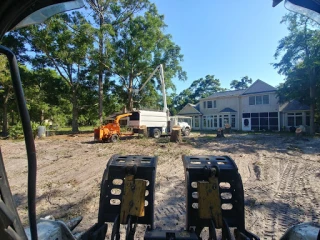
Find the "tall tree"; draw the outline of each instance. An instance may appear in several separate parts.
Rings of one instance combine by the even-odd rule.
[[[111,63],[110,62],[110,55],[109,53],[111,45],[110,44],[110,37],[115,35],[115,32],[129,17],[145,8],[148,4],[147,0],[119,1],[117,0],[87,0],[90,9],[93,13],[92,15],[94,20],[92,24],[95,29],[95,40],[98,44],[94,51],[92,53],[92,70],[98,77],[99,99],[99,120],[102,125],[103,119],[104,85],[105,87],[111,86],[106,82],[110,79],[106,75],[110,74]]]
[[[201,78],[197,80],[193,81],[193,82],[190,87],[184,90],[178,95],[174,97],[174,103],[171,109],[172,112],[179,111],[188,103],[194,104],[198,102],[200,100],[199,99],[207,97],[213,94],[213,93],[225,90],[225,89],[220,87],[220,80],[216,79],[214,75],[206,75],[205,78]],[[175,108],[175,110],[172,109]]]
[[[320,68],[319,62],[320,46],[320,32],[318,29],[318,25],[310,19],[302,15],[298,14],[290,13],[283,18],[282,23],[288,24],[289,35],[280,40],[279,45],[276,51],[275,56],[276,60],[280,56],[280,61],[273,66],[277,68],[279,73],[285,75],[291,79],[293,78],[295,74],[301,74],[301,68],[305,73],[305,84],[309,86],[310,120],[310,134],[313,135],[315,131],[314,124],[314,120],[316,105],[316,96],[318,75]],[[296,66],[302,62],[304,66]],[[300,88],[295,90],[299,92]]]
[[[166,89],[176,89],[171,79],[176,76],[181,80],[186,80],[186,74],[182,69],[179,62],[183,60],[183,56],[180,52],[180,47],[173,42],[171,35],[164,33],[165,25],[164,20],[164,16],[159,14],[154,4],[151,4],[146,12],[142,15],[136,17],[132,16],[118,29],[117,33],[113,38],[112,42],[113,48],[112,59],[113,63],[111,71],[118,76],[119,82],[123,88],[127,95],[127,109],[132,110],[134,105],[133,96],[133,89],[138,88],[144,83],[153,71],[159,64],[163,64]],[[146,86],[144,90],[143,98],[140,103],[143,105],[159,105],[159,98],[158,91],[161,87],[157,74]]]
[[[231,84],[230,82],[230,87],[237,90],[246,89],[250,86],[248,85],[252,83],[252,79],[247,76],[243,77],[242,77],[240,81],[238,80],[232,80]]]
[[[72,132],[78,132],[79,104],[79,89],[82,84],[87,81],[88,73],[89,75],[87,64],[88,66],[87,58],[93,46],[92,32],[93,30],[91,26],[80,12],[74,12],[71,14],[62,14],[51,18],[44,23],[44,24],[32,26],[25,30],[24,35],[31,45],[33,50],[37,53],[33,60],[33,65],[37,68],[50,67],[55,69],[70,88],[70,101],[72,105]]]
[[[12,86],[11,77],[7,60],[4,56],[0,55],[0,83],[1,87],[0,90],[0,94],[2,97],[0,102],[2,103],[2,134],[3,136],[7,136],[8,132],[8,117],[7,119],[8,111],[8,104],[10,99],[13,95],[13,90]]]
[[[70,114],[71,110],[71,105],[68,99],[70,96],[69,92],[71,88],[69,86],[55,70],[49,68],[47,69],[42,69],[30,70],[24,66],[20,66],[20,72],[22,81],[25,93],[26,100],[30,115],[31,120],[41,124],[45,119],[49,119],[53,120],[57,124],[62,124],[66,123],[67,119],[72,119]],[[63,121],[62,118],[66,118]]]
[[[2,133],[5,137],[8,132],[8,113],[11,104],[13,106],[13,91],[11,77],[8,64],[6,59],[4,56],[0,56],[0,81],[1,87],[0,92],[2,96],[1,100],[2,106],[2,123],[3,121],[2,129]],[[23,38],[16,30],[5,35],[0,41],[1,45],[3,45],[11,49],[15,54],[20,64],[26,63],[25,62],[30,59],[26,53],[25,43]],[[11,110],[16,109],[17,108],[11,108]]]

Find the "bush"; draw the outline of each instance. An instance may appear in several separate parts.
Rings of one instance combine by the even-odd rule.
[[[23,131],[22,124],[23,123],[19,122],[15,125],[10,127],[9,132],[9,137],[13,139],[23,138],[24,134]],[[38,128],[39,124],[31,121],[31,126],[34,139],[37,135]]]
[[[21,122],[19,122],[13,126],[10,127],[9,132],[9,137],[13,139],[17,139],[23,137],[23,130]]]

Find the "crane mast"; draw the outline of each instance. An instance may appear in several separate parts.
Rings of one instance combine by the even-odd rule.
[[[146,85],[152,78],[156,73],[158,71],[159,71],[159,75],[160,79],[161,88],[163,99],[163,104],[164,104],[163,108],[163,112],[166,112],[167,116],[167,121],[169,118],[169,113],[167,105],[167,101],[165,89],[165,85],[164,74],[163,65],[161,64],[159,65],[158,65],[150,75],[148,78],[140,88],[141,89],[136,90],[135,93],[136,94],[138,94]]]

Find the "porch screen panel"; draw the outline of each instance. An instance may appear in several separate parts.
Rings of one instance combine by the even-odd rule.
[[[269,112],[269,126],[270,130],[278,130],[278,113],[276,112]]]
[[[267,130],[269,129],[269,125],[268,112],[262,112],[264,113],[260,113],[260,129],[258,130]]]
[[[260,129],[259,113],[251,113],[251,128],[252,130],[259,131]]]

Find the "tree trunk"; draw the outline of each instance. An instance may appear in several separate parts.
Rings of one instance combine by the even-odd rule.
[[[73,90],[72,88],[72,132],[74,133],[79,132],[78,125],[78,111],[77,96],[75,86],[72,86]]]
[[[171,133],[170,142],[180,142],[178,143],[182,142],[181,129],[181,127],[179,126],[174,126],[172,129]]]
[[[43,123],[44,121],[44,110],[41,110],[41,124],[45,124]]]
[[[222,128],[218,128],[217,133],[217,138],[224,138],[225,136],[224,137],[224,132]]]
[[[296,133],[296,137],[299,138],[301,138],[303,134],[303,132],[301,128],[297,128],[295,132]]]
[[[15,111],[11,110],[11,125],[14,125],[14,112]]]
[[[140,125],[139,132],[139,137],[143,137],[147,138],[148,136],[147,126],[143,125],[141,127]]]
[[[315,128],[314,124],[315,112],[316,105],[315,103],[316,89],[315,72],[315,68],[313,68],[312,71],[310,78],[310,113],[310,135],[314,135],[315,133]]]
[[[133,111],[133,78],[131,73],[129,77],[129,82],[128,97],[128,107],[129,111]]]
[[[3,121],[2,134],[3,136],[7,136],[8,134],[8,126],[7,111],[8,105],[9,93],[8,93],[4,96],[3,111]]]
[[[132,89],[133,88],[129,89],[128,98],[128,108],[129,112],[132,111],[133,111],[133,94]]]
[[[104,41],[102,27],[103,27],[104,19],[102,15],[100,15],[99,28],[100,26],[99,45],[99,71],[98,76],[99,94],[99,117],[100,125],[104,124],[103,123],[103,64],[102,64],[104,52],[103,54],[103,48],[104,44],[103,39]]]

